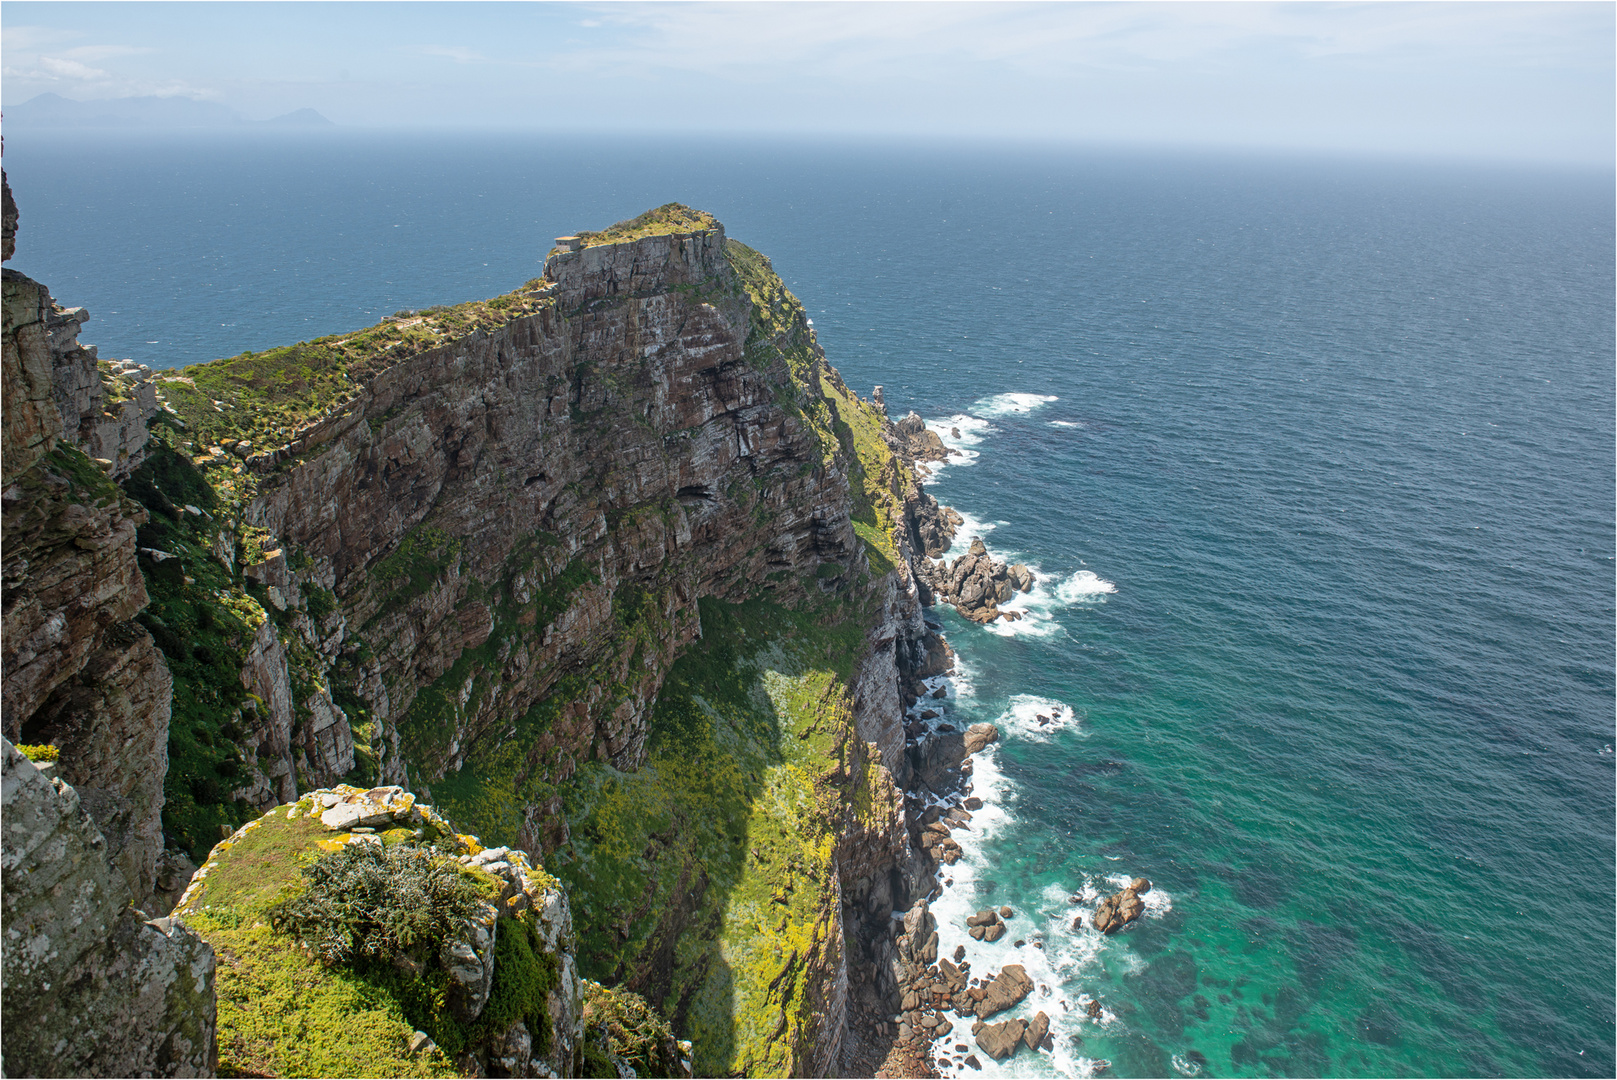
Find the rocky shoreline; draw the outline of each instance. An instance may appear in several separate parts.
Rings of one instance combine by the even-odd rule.
[[[974,971],[963,944],[949,956],[939,956],[939,923],[930,908],[954,884],[947,872],[964,854],[955,832],[972,829],[973,815],[985,805],[973,790],[973,757],[997,743],[1002,733],[991,723],[960,725],[952,720],[949,700],[955,657],[938,621],[925,616],[924,656],[905,686],[905,743],[908,768],[904,787],[905,821],[921,868],[910,868],[919,899],[894,927],[892,968],[899,995],[898,1010],[879,1014],[850,1010],[843,1074],[883,1077],[933,1077],[968,1075],[983,1068],[984,1060],[1005,1061],[1021,1051],[1050,1053],[1055,1049],[1050,1015],[1040,1009],[1028,1018],[995,1019],[1024,1002],[1037,988],[1047,998],[1051,988],[1037,985],[1021,964],[1009,963],[996,970]],[[967,553],[950,562],[942,558],[963,522],[962,515],[926,496],[910,516],[915,550],[909,568],[923,608],[946,602],[978,625],[1020,616],[997,606],[1031,590],[1036,576],[1028,567],[994,558],[981,538],[973,538]],[[1128,887],[1100,901],[1090,917],[1091,926],[1108,935],[1140,918],[1150,882],[1137,877]],[[947,450],[913,413],[893,425],[895,449],[916,461],[944,460]],[[964,931],[974,940],[991,944],[1011,934],[1016,911],[1003,906],[979,910],[965,919]],[[1098,1022],[1104,1014],[1099,1000],[1058,1001],[1064,1011],[1077,1007]],[[1076,930],[1085,922],[1081,913],[1072,920]],[[1110,1064],[1098,1060],[1097,1073]]]

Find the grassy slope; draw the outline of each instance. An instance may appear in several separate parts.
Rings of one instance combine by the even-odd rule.
[[[174,411],[185,421],[198,451],[228,438],[250,440],[257,451],[283,446],[301,427],[352,398],[368,378],[411,356],[471,334],[495,328],[550,305],[549,284],[537,278],[513,292],[495,298],[413,312],[401,312],[372,327],[255,353],[250,352],[181,369],[160,377],[162,392]]]

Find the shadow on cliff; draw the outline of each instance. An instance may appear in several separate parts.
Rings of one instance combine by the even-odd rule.
[[[837,890],[831,858],[847,740],[846,689],[850,666],[860,632],[834,601],[796,612],[760,601],[734,606],[702,601],[703,636],[673,667],[655,705],[646,763],[632,774],[595,762],[581,769],[563,792],[572,840],[546,862],[568,885],[579,933],[579,957],[585,976],[634,989],[673,1019],[677,1031],[693,1040],[698,1075],[797,1073],[831,1064],[813,1061],[841,943],[836,937]]]

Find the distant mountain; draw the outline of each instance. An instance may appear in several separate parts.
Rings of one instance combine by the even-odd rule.
[[[44,93],[20,104],[4,106],[3,111],[5,124],[12,129],[82,128],[87,127],[114,128],[234,128],[270,125],[307,127],[333,126],[330,121],[312,109],[305,108],[262,122],[251,121],[224,105],[181,97],[158,97],[150,96],[84,101],[69,99],[53,93]]]
[[[266,125],[281,126],[314,127],[327,127],[336,126],[331,121],[312,108],[303,108],[292,112],[263,121]]]

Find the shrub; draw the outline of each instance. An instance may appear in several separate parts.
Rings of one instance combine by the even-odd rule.
[[[16,749],[31,761],[38,762],[52,762],[58,760],[59,748],[54,745],[45,744],[41,745],[25,744],[16,744]]]
[[[639,995],[621,988],[610,988],[585,979],[583,1017],[586,1028],[586,1074],[595,1076],[616,1074],[605,1051],[609,1051],[633,1067],[637,1075],[643,1077],[669,1077],[678,1075],[681,1069],[680,1052],[670,1024]]]
[[[480,897],[479,887],[451,860],[429,849],[411,845],[378,845],[353,842],[312,862],[301,871],[309,884],[304,891],[273,906],[269,911],[272,928],[297,938],[331,964],[364,957],[379,958],[408,953],[421,944],[442,941],[456,934],[459,922],[475,913]]]

